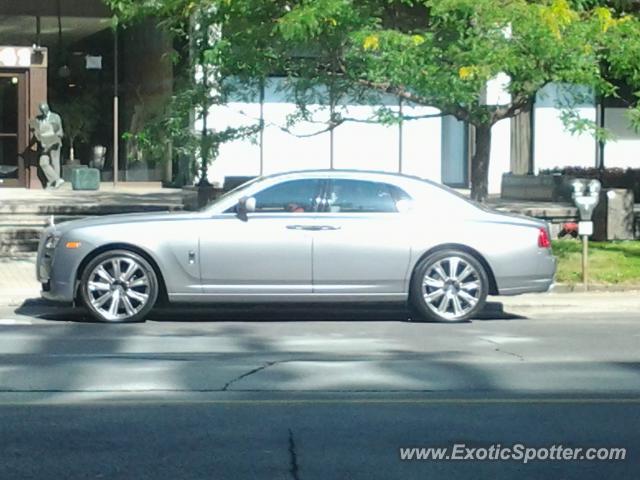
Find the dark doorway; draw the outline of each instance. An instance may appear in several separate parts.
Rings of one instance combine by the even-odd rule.
[[[24,142],[25,104],[24,94],[25,90],[25,75],[21,73],[4,73],[0,74],[0,187],[13,186],[24,186],[24,163],[19,160],[21,150]]]

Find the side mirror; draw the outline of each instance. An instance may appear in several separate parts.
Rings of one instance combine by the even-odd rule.
[[[256,205],[256,201],[254,197],[241,197],[238,201],[236,208],[237,216],[244,221],[248,220],[247,214],[255,211]]]

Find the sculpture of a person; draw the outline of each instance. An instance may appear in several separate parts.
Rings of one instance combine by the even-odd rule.
[[[61,117],[57,114],[51,111],[47,103],[43,103],[39,105],[40,114],[36,118],[31,121],[31,127],[37,140],[40,145],[39,163],[47,179],[47,189],[58,189],[64,182],[60,176],[60,160],[62,144],[62,139],[64,134]]]

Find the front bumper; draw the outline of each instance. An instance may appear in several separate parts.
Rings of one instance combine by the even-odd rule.
[[[36,275],[38,280],[41,284],[41,296],[46,300],[68,304],[73,303],[75,296],[75,292],[76,274],[82,259],[91,247],[88,245],[83,245],[82,250],[78,249],[74,250],[67,250],[61,247],[64,241],[60,241],[56,249],[47,249],[45,245],[47,235],[51,233],[48,229],[43,235],[40,241],[36,265]]]

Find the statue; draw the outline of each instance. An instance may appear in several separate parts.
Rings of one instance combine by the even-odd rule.
[[[47,103],[41,103],[39,107],[40,114],[30,122],[30,126],[34,133],[36,139],[40,145],[40,150],[39,163],[47,179],[47,189],[57,189],[65,182],[60,176],[60,159],[62,144],[62,139],[64,134],[61,117],[57,114],[51,111]]]

